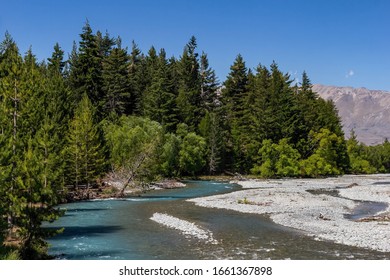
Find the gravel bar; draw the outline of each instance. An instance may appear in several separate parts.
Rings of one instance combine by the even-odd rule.
[[[154,213],[150,219],[156,222],[166,226],[180,231],[186,236],[194,237],[201,240],[205,241],[207,243],[218,244],[217,240],[214,239],[211,231],[203,229],[199,227],[193,223],[171,216],[167,214],[159,213]]]
[[[275,223],[300,230],[305,234],[319,240],[329,240],[337,243],[371,249],[384,252],[390,252],[390,223],[385,220],[375,220],[368,222],[357,222],[347,218],[362,201],[380,202],[390,204],[390,175],[382,174],[378,175],[349,175],[338,177],[322,179],[291,179],[269,180],[250,180],[233,182],[240,184],[244,189],[231,193],[213,196],[197,198],[188,200],[199,206],[234,210],[245,213],[252,213],[268,215]],[[374,216],[383,215],[388,217],[390,209],[389,207],[381,213],[375,213]]]

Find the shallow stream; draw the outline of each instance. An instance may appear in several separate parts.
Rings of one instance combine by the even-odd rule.
[[[192,203],[184,200],[190,198],[217,194],[238,190],[239,186],[227,183],[206,181],[189,181],[186,188],[169,190],[153,191],[139,197],[134,197],[118,200],[100,200],[65,204],[60,207],[67,209],[66,214],[48,227],[65,227],[64,232],[49,240],[51,247],[49,252],[60,259],[144,259],[148,260],[155,259],[390,259],[390,254],[327,242],[319,241],[304,235],[299,231],[277,225],[265,216],[252,214],[244,214],[233,211],[204,208],[196,206]],[[192,222],[199,226],[211,231],[218,244],[209,244],[195,238],[190,238],[183,235],[177,230],[168,228],[149,219],[156,212],[168,214],[178,218]]]

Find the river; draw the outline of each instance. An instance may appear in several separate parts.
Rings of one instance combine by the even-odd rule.
[[[188,181],[186,188],[149,192],[139,197],[132,197],[120,199],[88,201],[59,205],[66,210],[66,214],[58,220],[46,226],[54,228],[64,228],[64,232],[48,240],[51,246],[48,252],[59,259],[95,260],[100,259],[128,259],[137,259],[142,260],[163,259],[390,259],[390,254],[322,241],[318,241],[304,235],[298,231],[275,224],[265,216],[253,214],[244,214],[233,211],[213,209],[198,207],[185,199],[196,197],[230,192],[240,189],[238,185],[220,182],[204,181]],[[210,230],[218,243],[210,244],[198,239],[184,236],[179,231],[163,226],[149,219],[156,212],[169,214],[178,218],[192,222],[199,226]]]

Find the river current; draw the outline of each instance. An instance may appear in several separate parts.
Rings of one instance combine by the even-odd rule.
[[[196,206],[185,199],[234,191],[240,189],[238,185],[220,182],[204,181],[187,181],[187,188],[153,191],[137,197],[80,202],[60,205],[67,212],[64,216],[46,227],[59,228],[64,228],[64,232],[49,240],[50,246],[49,253],[60,259],[94,260],[99,259],[137,259],[142,260],[163,259],[390,259],[390,254],[316,240],[306,236],[301,232],[275,224],[265,216],[253,214],[244,214],[233,211],[204,208]],[[212,232],[218,244],[210,244],[198,239],[185,236],[180,232],[154,222],[150,218],[155,212],[164,213],[191,222]]]

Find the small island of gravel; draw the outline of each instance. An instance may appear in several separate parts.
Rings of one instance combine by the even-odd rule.
[[[267,215],[276,223],[289,227],[300,230],[305,234],[319,240],[329,240],[337,243],[371,249],[384,252],[390,252],[390,223],[389,219],[390,187],[390,175],[367,175],[363,176],[348,175],[339,177],[319,179],[285,179],[263,180],[247,180],[235,182],[242,186],[243,190],[221,195],[197,198],[188,200],[199,206],[233,210],[245,213],[253,213]],[[364,211],[359,215],[355,215],[362,206],[366,206]]]

